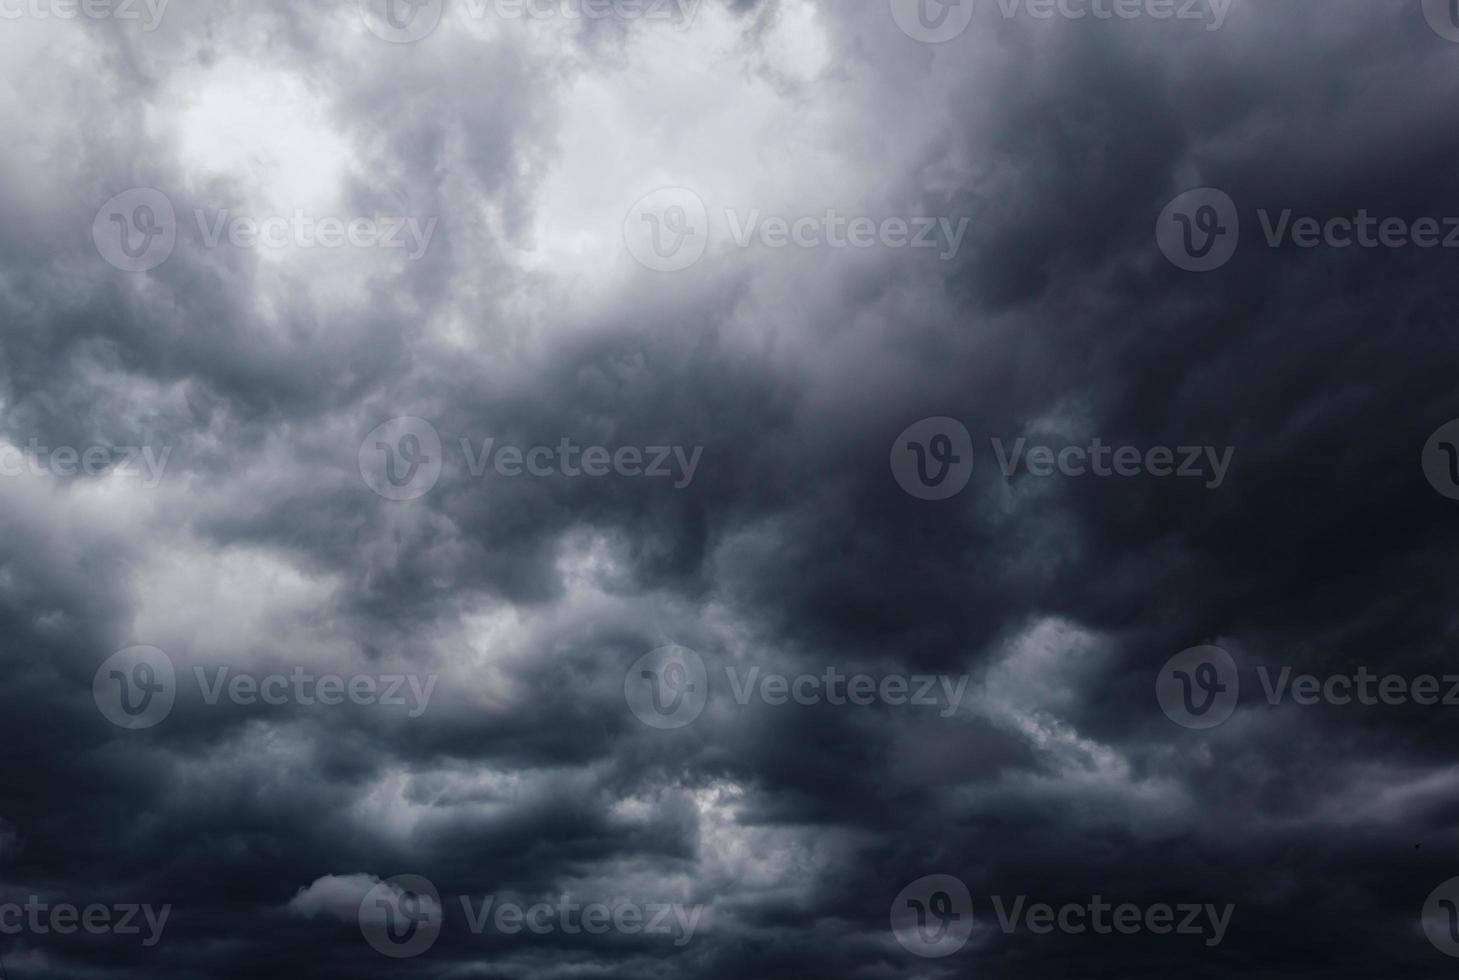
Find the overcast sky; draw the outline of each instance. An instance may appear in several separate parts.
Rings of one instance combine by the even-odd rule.
[[[0,0],[0,952],[7,980],[392,977],[557,980],[1452,976],[1459,940],[1459,611],[1459,292],[1459,10],[1446,0],[657,0]],[[543,908],[538,929],[504,930],[496,905]],[[1128,930],[1095,928],[1099,902],[1131,908]],[[616,916],[596,934],[581,921],[589,905]],[[1068,913],[1044,929],[1031,905]]]

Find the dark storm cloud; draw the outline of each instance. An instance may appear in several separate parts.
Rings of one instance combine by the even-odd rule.
[[[1449,597],[1455,534],[1419,463],[1426,439],[1459,412],[1449,379],[1456,294],[1445,249],[1267,248],[1257,210],[1319,217],[1459,215],[1454,116],[1458,47],[1431,29],[1418,2],[1235,4],[1219,31],[1180,21],[1006,17],[984,2],[965,34],[933,46],[900,32],[886,5],[704,4],[691,25],[475,18],[461,5],[415,45],[373,37],[352,4],[176,5],[150,34],[122,21],[4,21],[0,119],[13,138],[0,168],[0,387],[7,444],[170,448],[158,485],[122,476],[21,475],[3,482],[0,902],[171,906],[162,941],[29,930],[0,940],[11,977],[563,977],[1179,975],[1439,976],[1447,964],[1419,926],[1425,898],[1457,868],[1451,708],[1266,705],[1257,672],[1444,674],[1457,628]],[[621,222],[634,199],[660,186],[692,186],[713,213],[935,215],[970,223],[955,257],[892,249],[736,248],[719,232],[701,263],[673,274],[641,268],[623,251]],[[438,221],[425,254],[204,246],[193,214],[401,215]],[[1225,938],[1002,933],[990,897],[1235,906]],[[1034,444],[1235,447],[1225,481],[1003,475],[991,440]],[[684,946],[652,934],[474,935],[460,901],[556,902],[700,908],[703,922]],[[702,449],[692,481],[472,472],[484,443]],[[745,676],[826,674],[963,678],[955,706],[798,704],[734,695]],[[1155,700],[1155,677],[1172,654],[1204,642],[1227,648],[1241,668],[1242,704],[1209,732],[1174,725]],[[1200,185],[1222,188],[1241,210],[1241,245],[1219,271],[1190,274],[1163,258],[1152,229],[1170,199]],[[128,275],[101,261],[91,223],[110,196],[143,185],[165,192],[178,215],[178,245],[157,269]],[[945,960],[915,958],[892,935],[887,912],[904,885],[940,873],[967,883],[976,919],[966,948]],[[977,451],[969,488],[941,503],[904,493],[887,465],[898,432],[939,415],[962,421]],[[429,878],[445,912],[439,940],[420,958],[390,960],[362,938],[360,900],[398,874]],[[649,651],[677,643],[703,657],[710,698],[691,725],[656,731],[625,704],[625,674]],[[115,651],[157,646],[176,670],[177,703],[155,727],[126,732],[99,713],[92,678]],[[234,676],[397,676],[435,684],[424,706],[204,696],[222,668]],[[361,443],[381,423],[423,418],[442,442],[441,475],[417,500],[385,501],[361,481]]]

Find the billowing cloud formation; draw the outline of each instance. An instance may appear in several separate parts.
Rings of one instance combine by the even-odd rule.
[[[0,952],[11,977],[699,977],[1347,976],[1448,974],[1445,882],[1459,874],[1449,681],[1455,531],[1443,426],[1457,417],[1454,253],[1440,243],[1459,215],[1459,42],[1440,2],[1355,0],[1210,3],[775,3],[197,3],[70,10],[39,0],[0,20],[0,410],[0,735]],[[172,908],[155,946],[118,927],[65,931],[56,907]],[[545,928],[512,932],[479,915],[487,899],[553,910]],[[1362,701],[1360,672],[1398,677],[1412,696]],[[1099,902],[1132,908],[1129,930],[1092,928]],[[1043,930],[1031,906],[1082,907]],[[1231,656],[1177,662],[1200,645]]]

